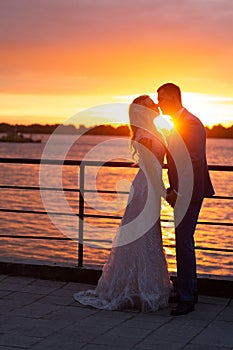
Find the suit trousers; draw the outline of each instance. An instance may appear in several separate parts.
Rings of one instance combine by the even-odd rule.
[[[176,239],[176,250],[177,272],[177,290],[179,294],[180,301],[194,301],[194,294],[197,293],[197,286],[196,263],[194,235],[196,226],[200,210],[202,205],[203,199],[197,201],[191,201],[189,205],[186,213],[181,221],[175,229]],[[180,210],[175,207],[174,210],[174,220],[176,223],[176,210]]]

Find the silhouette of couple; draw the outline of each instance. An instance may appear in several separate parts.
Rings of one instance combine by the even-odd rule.
[[[82,304],[105,310],[119,310],[127,308],[136,308],[146,312],[168,307],[173,292],[173,301],[177,301],[176,307],[171,310],[171,315],[176,316],[186,314],[194,310],[197,299],[197,289],[196,262],[194,244],[194,233],[198,217],[204,197],[211,197],[214,193],[208,170],[206,156],[206,138],[205,129],[200,120],[183,107],[180,88],[172,83],[167,83],[157,88],[158,105],[147,95],[140,96],[133,101],[129,108],[129,117],[131,132],[131,145],[133,158],[139,163],[139,170],[132,183],[125,212],[114,240],[111,252],[103,268],[102,274],[95,289],[78,292],[74,294],[75,300]],[[175,293],[170,279],[163,247],[160,222],[161,200],[162,196],[174,210],[174,217],[176,244],[177,276],[177,289]],[[155,127],[154,120],[160,113],[159,108],[164,115],[170,115],[174,123],[174,128],[166,139]],[[170,186],[166,189],[162,179],[162,167],[165,156],[167,161],[168,177]]]

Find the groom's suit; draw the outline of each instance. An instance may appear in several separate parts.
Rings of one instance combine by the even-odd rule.
[[[176,236],[176,249],[177,271],[177,288],[181,301],[194,301],[194,295],[196,292],[196,262],[194,244],[194,234],[198,217],[201,207],[204,198],[212,196],[214,191],[209,175],[206,157],[206,136],[205,129],[200,120],[185,109],[183,108],[177,120],[177,124],[176,129],[184,143],[191,159],[191,165],[192,172],[190,182],[192,186],[186,212],[182,218],[177,224],[176,219],[179,215],[180,208],[178,203],[182,201],[182,196],[185,196],[185,193],[179,193],[180,186],[176,166],[173,155],[180,157],[176,153],[180,152],[176,146],[175,138],[177,138],[176,134],[171,135],[168,141],[168,148],[169,152],[167,153],[168,175],[171,189],[175,190],[181,195],[180,200],[178,196],[177,204],[174,209],[174,217],[176,226],[175,230]],[[184,181],[189,182],[188,178]]]

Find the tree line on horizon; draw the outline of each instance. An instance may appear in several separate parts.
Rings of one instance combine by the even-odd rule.
[[[74,134],[97,135],[102,135],[125,136],[129,136],[130,132],[128,125],[120,125],[117,127],[110,125],[98,125],[91,127],[87,127],[81,124],[78,128],[73,125],[51,124],[53,125],[48,124],[44,125],[38,124],[25,125],[21,124],[16,124],[14,125],[6,123],[0,123],[0,133],[17,132],[24,134],[52,134],[56,130],[57,133],[64,134]],[[214,126],[211,128],[205,126],[207,138],[233,138],[233,124],[229,127],[225,127],[220,124]]]

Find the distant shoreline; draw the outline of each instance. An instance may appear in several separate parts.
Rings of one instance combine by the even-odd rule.
[[[31,124],[31,125],[16,124],[14,125],[6,123],[0,123],[0,133],[7,133],[11,131],[15,131],[19,132],[23,134],[52,134],[59,126],[59,128],[56,132],[60,134],[69,134],[101,135],[125,136],[129,136],[130,134],[128,125],[121,125],[117,127],[113,127],[112,125],[98,125],[91,127],[87,127],[81,124],[78,128],[73,125],[52,124],[52,125]],[[229,127],[225,127],[220,124],[214,126],[211,128],[205,126],[207,138],[222,138],[233,139],[233,125]]]

